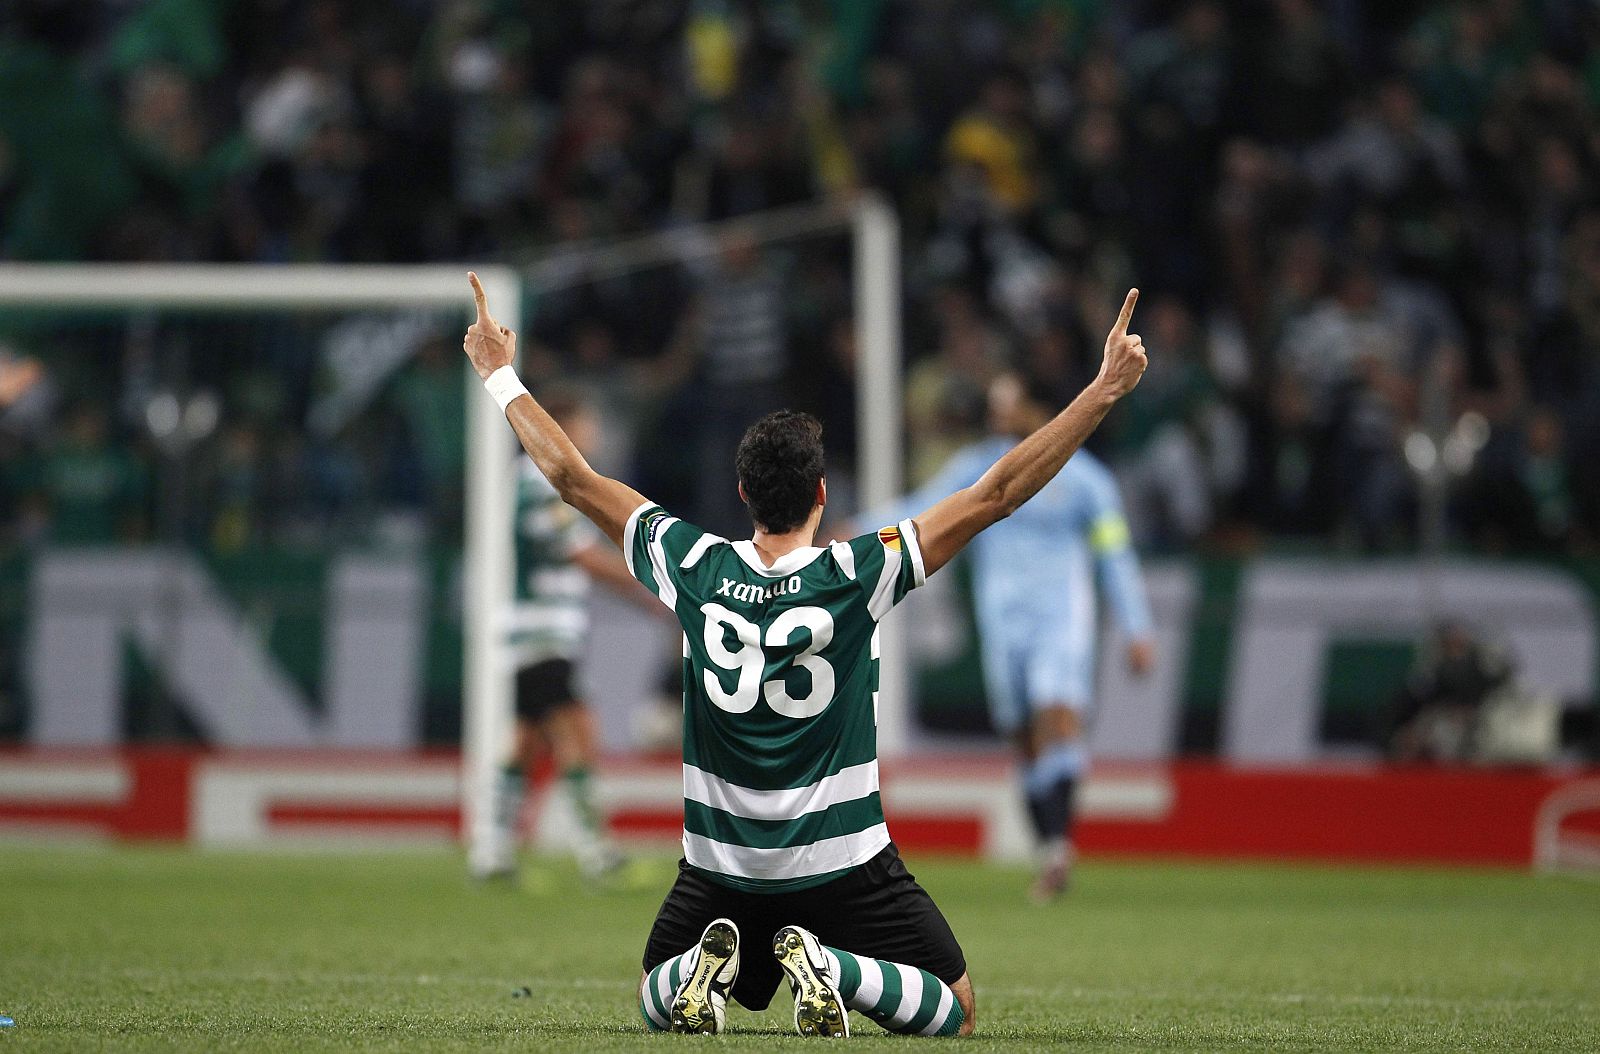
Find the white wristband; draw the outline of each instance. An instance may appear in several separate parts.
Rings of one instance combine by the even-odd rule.
[[[511,365],[505,365],[495,370],[483,381],[488,392],[497,401],[503,413],[511,402],[523,395],[529,394],[528,390],[520,379]]]

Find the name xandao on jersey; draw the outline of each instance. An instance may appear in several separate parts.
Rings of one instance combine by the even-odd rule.
[[[729,578],[721,578],[721,584],[714,596],[724,597],[743,603],[767,602],[775,598],[798,593],[802,587],[801,576],[794,575],[785,580],[781,580],[769,586],[741,583]]]

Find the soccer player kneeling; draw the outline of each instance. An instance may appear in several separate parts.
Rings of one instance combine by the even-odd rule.
[[[621,547],[631,573],[677,616],[684,629],[684,858],[647,941],[640,991],[641,1010],[651,1028],[684,1032],[720,1032],[727,998],[763,1010],[784,980],[794,994],[794,1023],[801,1035],[846,1036],[850,1009],[898,1034],[966,1035],[975,1023],[972,986],[959,945],[935,903],[907,871],[888,833],[879,799],[876,749],[877,625],[888,612],[986,527],[1011,514],[1057,474],[1114,403],[1136,385],[1147,363],[1140,338],[1126,333],[1138,291],[1131,291],[1108,338],[1100,375],[1071,405],[999,459],[979,480],[912,518],[825,548],[812,545],[827,499],[820,424],[808,415],[779,410],[752,425],[736,452],[737,485],[754,521],[753,537],[732,542],[672,516],[625,485],[596,473],[514,375],[515,335],[494,321],[474,275],[478,315],[463,346],[528,453],[558,493]]]

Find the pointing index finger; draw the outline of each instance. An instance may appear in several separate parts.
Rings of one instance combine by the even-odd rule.
[[[474,296],[477,312],[477,320],[481,323],[488,323],[492,321],[487,306],[486,294],[477,275],[469,270],[468,278],[474,292]]]
[[[1131,288],[1127,295],[1118,317],[1114,329],[1120,333],[1126,333],[1128,327],[1139,296],[1139,289]]]

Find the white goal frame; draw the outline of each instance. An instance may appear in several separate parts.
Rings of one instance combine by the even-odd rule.
[[[465,266],[362,266],[0,264],[0,304],[41,308],[187,308],[221,312],[297,308],[323,310],[454,308],[461,313],[463,329],[474,315]],[[496,524],[510,524],[509,454],[499,458],[468,457],[465,500],[466,574],[464,605],[464,761],[475,756],[470,746],[498,733],[491,705],[500,698],[509,709],[509,687],[495,682],[500,665],[492,617],[498,594],[509,596],[509,578],[499,584],[473,572],[472,551],[510,547],[509,528],[497,531]],[[475,267],[498,320],[514,329],[521,326],[521,281],[516,269],[493,265]],[[484,419],[501,430],[505,426],[475,375],[464,368],[470,435],[484,433]],[[462,782],[464,817],[469,833],[483,808],[471,765],[464,765]]]
[[[456,308],[465,326],[473,312],[465,265],[248,265],[0,264],[0,305],[42,308],[186,308],[213,311]],[[902,444],[899,223],[884,200],[867,194],[850,205],[805,205],[700,228],[700,250],[681,232],[562,248],[564,261],[580,255],[588,266],[580,280],[600,274],[622,274],[689,258],[708,249],[722,226],[743,226],[761,242],[846,230],[852,235],[858,372],[859,490],[864,507],[889,503],[901,492]],[[509,663],[500,631],[512,594],[514,551],[511,532],[513,454],[505,419],[470,371],[465,371],[467,410],[463,712],[461,784],[464,834],[470,856],[483,852],[492,829],[492,793],[500,756],[510,739],[512,690]],[[908,678],[900,635],[888,626],[883,634],[878,733],[881,754],[904,753],[908,738]],[[498,322],[521,329],[524,279],[540,292],[556,288],[540,281],[537,266],[524,270],[502,265],[475,266]]]

